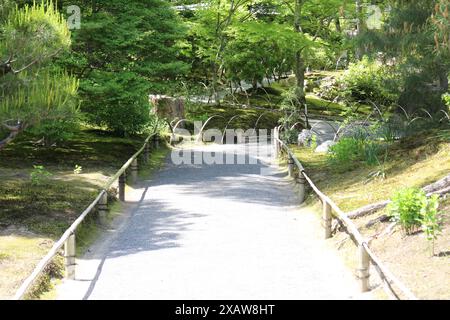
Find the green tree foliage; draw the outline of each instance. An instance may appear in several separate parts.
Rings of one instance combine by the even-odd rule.
[[[332,23],[336,18],[341,1],[333,0],[320,1],[316,0],[235,0],[229,1],[209,0],[191,14],[184,14],[191,26],[188,39],[185,43],[184,52],[192,62],[195,79],[205,81],[216,92],[219,85],[231,81],[247,80],[256,83],[264,77],[287,71],[294,70],[297,77],[297,101],[305,102],[304,85],[306,67],[316,65],[317,58],[322,59],[321,66],[332,65],[333,63],[322,62],[332,56],[331,52],[341,44],[341,30],[337,31]]]
[[[77,109],[76,95],[78,84],[77,80],[65,72],[49,64],[52,58],[59,53],[70,48],[70,34],[65,21],[52,2],[48,1],[39,4],[27,5],[22,7],[14,6],[7,2],[3,2],[1,7],[2,14],[0,28],[0,90],[2,98],[0,102],[0,119],[4,138],[0,142],[0,149],[11,141],[21,132],[28,128],[37,126],[44,121],[64,121],[72,118],[76,115]]]
[[[435,6],[435,11],[432,16],[432,21],[434,28],[434,38],[437,51],[446,55],[447,57],[450,52],[450,21],[449,16],[450,4],[448,0],[439,0]]]
[[[81,108],[91,123],[109,128],[119,134],[134,133],[143,129],[149,120],[150,105],[147,98],[150,93],[164,93],[171,90],[175,91],[175,79],[188,71],[188,66],[179,60],[179,49],[178,44],[184,33],[184,28],[175,13],[165,1],[157,0],[144,1],[136,0],[126,2],[114,0],[92,2],[83,0],[75,3],[71,0],[70,4],[78,4],[83,10],[81,29],[73,32],[73,52],[61,62],[80,78],[80,95],[82,99]]]
[[[448,76],[450,65],[450,60],[445,55],[437,54],[436,45],[441,48],[440,36],[445,35],[445,24],[439,24],[443,21],[435,11],[439,1],[433,0],[420,0],[414,1],[392,0],[384,2],[390,5],[391,11],[385,16],[385,23],[381,30],[366,30],[361,36],[362,41],[373,54],[381,53],[383,61],[394,65],[399,79],[397,86],[401,90],[398,103],[412,113],[423,108],[431,112],[436,112],[443,108],[440,95],[448,91]],[[442,7],[444,11],[437,10],[439,14],[445,15],[445,8]]]
[[[370,103],[369,101],[376,104],[380,109],[384,106],[388,107],[398,101],[398,90],[391,88],[394,86],[387,84],[395,83],[396,79],[395,75],[390,68],[386,67],[380,62],[371,60],[366,56],[359,61],[354,63],[351,63],[340,79],[338,79],[338,86],[336,94],[342,96],[350,101],[352,100]]]
[[[228,79],[238,83],[243,80],[254,84],[261,83],[264,78],[276,77],[280,77],[291,70],[294,62],[294,57],[295,51],[303,45],[306,41],[300,37],[289,27],[274,23],[264,23],[253,21],[231,27],[227,34],[229,38],[229,43],[224,52],[224,68]]]

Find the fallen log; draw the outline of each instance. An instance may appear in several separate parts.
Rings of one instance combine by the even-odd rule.
[[[374,219],[373,219],[366,223],[365,227],[368,228],[369,228],[377,223],[382,222],[388,221],[390,218],[390,217],[386,215],[382,215]]]
[[[347,216],[352,219],[361,217],[372,214],[386,207],[392,200],[383,201],[368,205],[355,210],[348,213]],[[449,185],[445,186],[446,181],[450,184],[450,176],[445,177],[447,178],[442,179],[437,182],[430,185],[422,189],[427,193],[427,197],[430,197],[432,195],[438,195],[441,197],[446,194],[450,193],[450,185]],[[443,184],[445,187],[441,189],[435,189],[436,186],[442,186]],[[426,191],[431,190],[433,191]]]
[[[429,185],[423,188],[423,189],[426,193],[430,193],[435,192],[439,190],[441,190],[445,188],[450,187],[450,174],[445,177],[441,179],[436,182]]]
[[[428,197],[432,195],[439,195],[441,197],[449,193],[450,193],[450,186],[449,186],[445,188],[437,191],[431,192],[427,194]]]
[[[356,218],[368,215],[376,212],[382,209],[388,205],[391,201],[389,200],[385,200],[387,201],[383,201],[368,205],[355,210],[347,214],[348,217],[354,219],[352,218]]]

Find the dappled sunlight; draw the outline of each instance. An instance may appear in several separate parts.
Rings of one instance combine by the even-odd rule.
[[[11,297],[19,287],[21,283],[30,273],[41,258],[49,249],[53,243],[52,239],[38,236],[22,228],[16,228],[12,225],[8,229],[0,231],[0,280],[0,299],[7,299]],[[9,281],[2,281],[7,278]]]

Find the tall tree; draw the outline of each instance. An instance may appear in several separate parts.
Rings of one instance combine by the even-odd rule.
[[[217,93],[216,87],[221,84],[224,75],[230,76],[230,70],[225,70],[225,60],[230,66],[230,50],[226,47],[231,43],[236,44],[236,33],[229,32],[237,27],[244,29],[246,24],[252,25],[250,34],[256,35],[257,26],[259,23],[261,35],[277,29],[271,27],[278,25],[282,28],[289,26],[297,37],[289,36],[288,38],[292,45],[290,49],[297,49],[285,51],[291,53],[293,57],[286,59],[283,55],[279,56],[281,60],[295,62],[289,68],[294,71],[297,78],[297,101],[305,103],[305,94],[304,90],[305,72],[309,57],[310,49],[315,46],[321,45],[324,41],[323,37],[327,35],[331,22],[335,20],[341,1],[337,0],[237,0],[233,1],[209,0],[196,13],[196,19],[190,19],[192,24],[190,49],[195,48],[192,55],[210,63],[211,67],[208,74],[211,78],[211,84],[215,93]],[[248,53],[245,61],[241,61],[242,65],[250,65],[260,59],[259,55]],[[252,51],[259,52],[261,48],[253,47]],[[239,37],[248,38],[242,31]],[[251,49],[251,42],[247,42],[247,49]],[[255,68],[255,74],[259,72],[260,68]],[[288,41],[284,47],[290,46]],[[244,49],[241,42],[240,48]],[[267,40],[271,37],[266,35]],[[297,46],[300,41],[302,45]]]
[[[433,16],[438,17],[436,13],[437,7],[442,2],[434,0],[419,0],[413,1],[391,0],[387,2],[391,8],[385,24],[381,30],[367,30],[362,34],[362,38],[371,47],[373,52],[382,52],[385,60],[389,59],[394,65],[398,73],[400,96],[399,103],[411,112],[417,111],[424,108],[431,112],[436,112],[443,107],[441,100],[441,95],[448,91],[448,78],[450,63],[447,55],[440,54],[436,47],[436,41],[440,32],[439,26],[433,23]],[[445,21],[445,6],[442,6],[443,17]]]
[[[178,43],[184,36],[184,27],[174,11],[166,1],[158,0],[133,0],[125,2],[117,0],[79,1],[70,1],[70,4],[78,4],[83,10],[81,29],[73,32],[73,51],[62,63],[81,79],[80,90],[82,101],[81,108],[91,123],[106,127],[121,135],[141,131],[148,124],[150,107],[148,97],[149,93],[165,93],[171,90],[175,91],[176,80],[188,70],[188,66],[179,60]]]
[[[336,18],[336,13],[342,5],[342,1],[332,0],[278,0],[280,5],[285,8],[284,14],[287,19],[292,19],[294,31],[303,36],[310,36],[311,42],[306,43],[304,47],[299,49],[295,54],[295,66],[294,71],[297,80],[296,91],[297,100],[302,104],[306,102],[304,85],[306,66],[305,62],[308,57],[305,57],[306,49],[315,43],[319,39],[323,31],[329,27],[331,22]]]
[[[76,95],[78,84],[77,79],[48,64],[52,59],[70,46],[70,36],[66,22],[51,1],[39,4],[27,5],[21,8],[17,7],[11,7],[10,2],[2,0],[0,7],[0,122],[2,127],[0,145],[0,150],[27,128],[38,125],[45,120],[57,121],[67,119],[75,116],[77,109]]]

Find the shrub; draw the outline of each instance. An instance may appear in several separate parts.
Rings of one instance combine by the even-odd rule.
[[[292,129],[288,129],[281,132],[281,139],[289,144],[296,144],[297,142],[298,134],[299,134],[298,130]]]
[[[422,224],[423,216],[428,215],[432,205],[433,200],[429,200],[423,190],[415,188],[406,188],[395,193],[391,203],[387,206],[388,213],[393,219],[395,221],[399,222],[406,234],[410,234],[417,231]]]
[[[313,89],[313,92],[319,97],[326,100],[333,101],[337,102],[343,100],[345,95],[342,92],[338,82],[336,78],[332,77],[326,77],[320,81],[319,88]]]
[[[438,236],[442,230],[440,223],[440,219],[438,210],[439,204],[439,196],[435,195],[429,198],[426,204],[422,209],[421,216],[422,229],[424,232],[428,241],[431,243],[431,254],[434,255],[434,243]]]
[[[392,199],[392,201],[387,207],[389,216],[391,216],[395,221],[399,222],[402,228],[406,234],[410,234],[418,230],[421,225],[421,213],[422,209],[426,203],[427,198],[425,194],[422,190],[414,188],[407,188],[396,193]]]
[[[402,121],[397,117],[392,117],[384,122],[380,122],[373,126],[374,131],[375,131],[377,136],[387,143],[392,143],[398,139],[404,136],[405,128],[404,120]]]
[[[378,155],[380,151],[380,146],[376,142],[368,140],[364,143],[362,148],[364,153],[363,156],[364,156],[364,160],[367,164],[372,166],[375,165],[379,164]]]
[[[48,120],[44,121],[37,126],[30,129],[30,133],[38,137],[43,137],[44,139],[45,145],[49,146],[55,143],[59,143],[67,141],[71,139],[79,129],[78,122],[74,119],[67,119],[58,121]]]
[[[442,98],[447,108],[447,111],[450,112],[450,93],[447,93],[443,95]]]
[[[318,139],[316,134],[313,134],[311,138],[311,143],[310,148],[314,150],[318,147]]]
[[[45,170],[44,166],[35,165],[33,170],[30,175],[31,183],[32,185],[37,186],[43,185],[47,183],[49,179],[52,175],[49,171]]]
[[[349,68],[338,81],[338,83],[342,96],[348,99],[359,101],[370,100],[376,104],[388,106],[397,101],[398,98],[396,93],[388,89],[387,83],[392,77],[391,73],[388,73],[385,67],[380,63],[369,60],[366,56],[362,60],[357,63],[350,64]]]
[[[105,126],[109,129],[122,136],[128,134],[132,134],[137,133],[143,130],[150,120],[150,104],[148,100],[148,86],[143,78],[131,72],[112,73],[96,71],[91,73],[90,79],[82,81],[80,87],[81,94],[83,98],[82,111],[86,113],[87,119],[90,123],[100,126]]]
[[[343,138],[336,144],[330,147],[329,160],[336,165],[339,166],[347,164],[358,159],[360,152],[360,144],[358,140],[353,138]]]
[[[360,139],[353,137],[346,137],[338,141],[338,143],[330,147],[328,161],[334,166],[340,170],[344,171],[347,170],[353,166],[355,161],[363,161],[369,165],[375,165],[379,163],[378,159],[378,155],[380,151],[380,147],[378,143],[374,141],[366,139]]]
[[[75,167],[73,171],[74,174],[81,174],[83,169],[82,170],[82,166],[78,165],[75,165]]]
[[[434,195],[428,198],[423,190],[415,188],[407,188],[396,193],[393,198],[391,203],[387,207],[389,215],[399,222],[406,234],[410,234],[417,231],[421,228],[431,245],[431,252],[434,256],[434,243],[441,232],[441,221],[440,214],[438,210],[439,206],[439,195]]]

